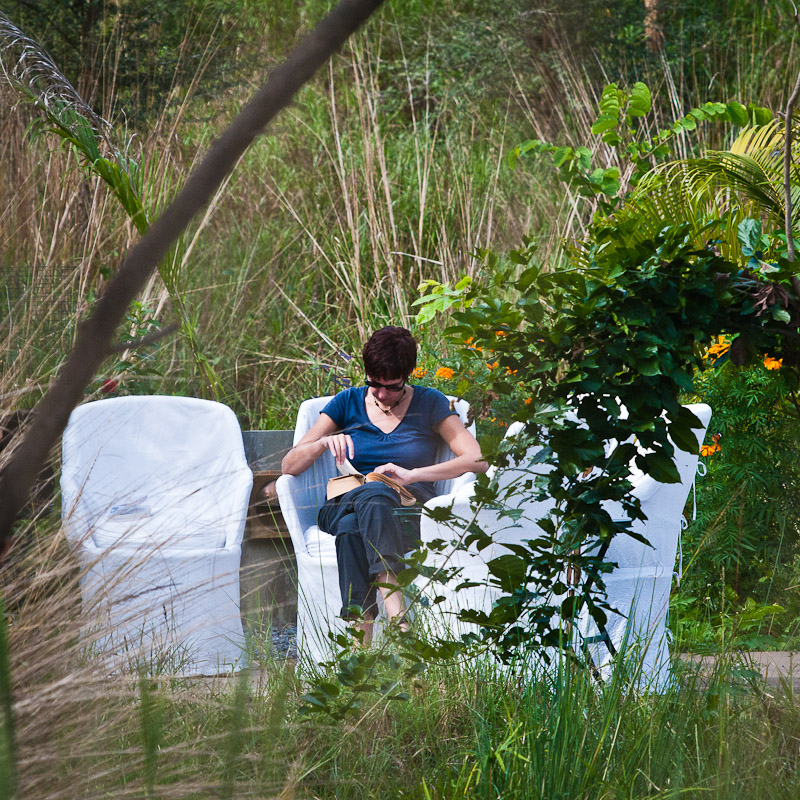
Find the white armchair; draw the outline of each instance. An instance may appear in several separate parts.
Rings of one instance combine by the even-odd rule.
[[[682,514],[695,477],[698,457],[675,448],[674,459],[681,479],[679,483],[665,485],[636,470],[632,475],[633,495],[638,498],[647,520],[634,522],[632,530],[646,538],[651,547],[624,535],[615,536],[604,556],[604,561],[617,564],[612,572],[603,575],[609,605],[619,613],[612,613],[601,632],[584,611],[577,626],[594,664],[606,673],[614,654],[623,647],[639,646],[643,676],[655,687],[663,686],[668,677],[669,657],[666,626],[669,596],[681,529]],[[465,632],[472,626],[454,622],[460,609],[473,608],[488,612],[501,593],[499,589],[483,585],[456,591],[456,586],[466,579],[484,585],[489,575],[486,562],[508,551],[504,543],[521,543],[542,533],[535,521],[547,515],[553,507],[553,500],[535,501],[524,495],[518,495],[510,501],[522,514],[516,522],[492,509],[481,509],[475,522],[494,539],[492,545],[479,553],[473,545],[468,551],[448,550],[430,556],[430,566],[461,567],[459,574],[443,587],[437,586],[435,591],[446,599],[436,606],[433,622],[456,634]],[[451,506],[456,519],[471,520],[473,513],[471,506],[474,486],[464,486],[458,492],[433,499],[429,505]],[[529,462],[499,472],[498,479],[503,487],[527,480],[535,473],[544,474],[549,467],[530,462],[538,447],[529,451]],[[421,538],[423,545],[437,539],[452,541],[460,532],[450,523],[439,523],[429,517],[422,517]],[[701,421],[702,427],[694,430],[700,443],[703,439],[711,417],[711,408],[703,403],[687,406]],[[613,518],[622,518],[621,508],[609,503],[608,510]],[[508,428],[507,436],[516,435],[523,426],[517,423]]]
[[[331,453],[325,453],[299,476],[283,475],[277,480],[277,490],[282,513],[290,534],[297,562],[298,580],[298,616],[297,620],[298,654],[301,659],[317,663],[330,657],[334,651],[328,633],[344,632],[347,623],[339,617],[341,606],[335,538],[317,527],[317,514],[325,499],[328,479],[338,474]],[[312,426],[331,397],[327,396],[307,400],[300,404],[294,438],[295,445]],[[449,493],[472,482],[475,477],[472,472],[458,478],[435,483],[437,494]],[[443,441],[436,455],[436,463],[455,457]],[[469,404],[459,399],[455,404],[455,409],[466,425]],[[468,429],[474,433],[474,423]]]
[[[245,666],[244,638],[239,609],[239,573],[242,538],[253,476],[245,459],[239,423],[230,408],[218,403],[190,398],[153,396],[106,399],[75,408],[63,436],[62,497],[63,531],[81,560],[82,613],[87,622],[83,640],[112,670],[139,669],[186,674],[213,674]]]

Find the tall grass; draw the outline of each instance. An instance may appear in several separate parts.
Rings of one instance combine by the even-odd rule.
[[[262,655],[260,670],[229,677],[187,678],[171,673],[106,677],[99,663],[86,658],[79,634],[77,568],[67,551],[31,531],[27,551],[14,551],[2,575],[7,641],[0,637],[1,778],[7,790],[16,779],[19,797],[43,798],[161,797],[294,797],[543,798],[651,797],[794,798],[800,782],[800,707],[790,687],[768,688],[733,660],[704,673],[697,664],[678,665],[675,684],[660,696],[633,687],[621,670],[602,687],[586,672],[564,663],[549,671],[519,677],[499,668],[485,655],[458,664],[434,666],[404,686],[410,700],[365,702],[359,715],[339,724],[298,715],[303,682],[288,662]]]

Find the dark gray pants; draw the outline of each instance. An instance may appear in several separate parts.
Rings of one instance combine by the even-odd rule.
[[[398,493],[380,482],[370,482],[324,503],[319,513],[318,522],[320,529],[335,536],[342,605],[341,617],[352,618],[353,614],[347,610],[349,606],[360,606],[366,618],[374,617],[377,610],[375,580],[377,575],[388,572],[397,573],[404,569],[403,555],[416,546],[419,538],[419,506],[411,509],[402,509]]]

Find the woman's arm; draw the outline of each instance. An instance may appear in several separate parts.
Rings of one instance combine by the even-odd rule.
[[[334,457],[337,464],[341,465],[347,457],[354,458],[354,445],[350,435],[337,433],[338,427],[331,417],[324,413],[320,413],[319,419],[294,447],[284,457],[281,464],[282,474],[299,475],[309,467],[320,456],[328,449]]]
[[[375,472],[386,475],[404,485],[417,482],[430,482],[458,477],[467,472],[485,472],[490,465],[482,457],[479,444],[473,435],[467,430],[458,416],[450,415],[439,424],[437,431],[457,457],[448,461],[409,470],[389,462],[377,468]]]

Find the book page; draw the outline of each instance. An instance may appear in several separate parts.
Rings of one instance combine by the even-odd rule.
[[[337,462],[337,468],[338,472],[342,475],[362,475],[355,468],[349,460],[345,459],[343,464],[339,465]]]

